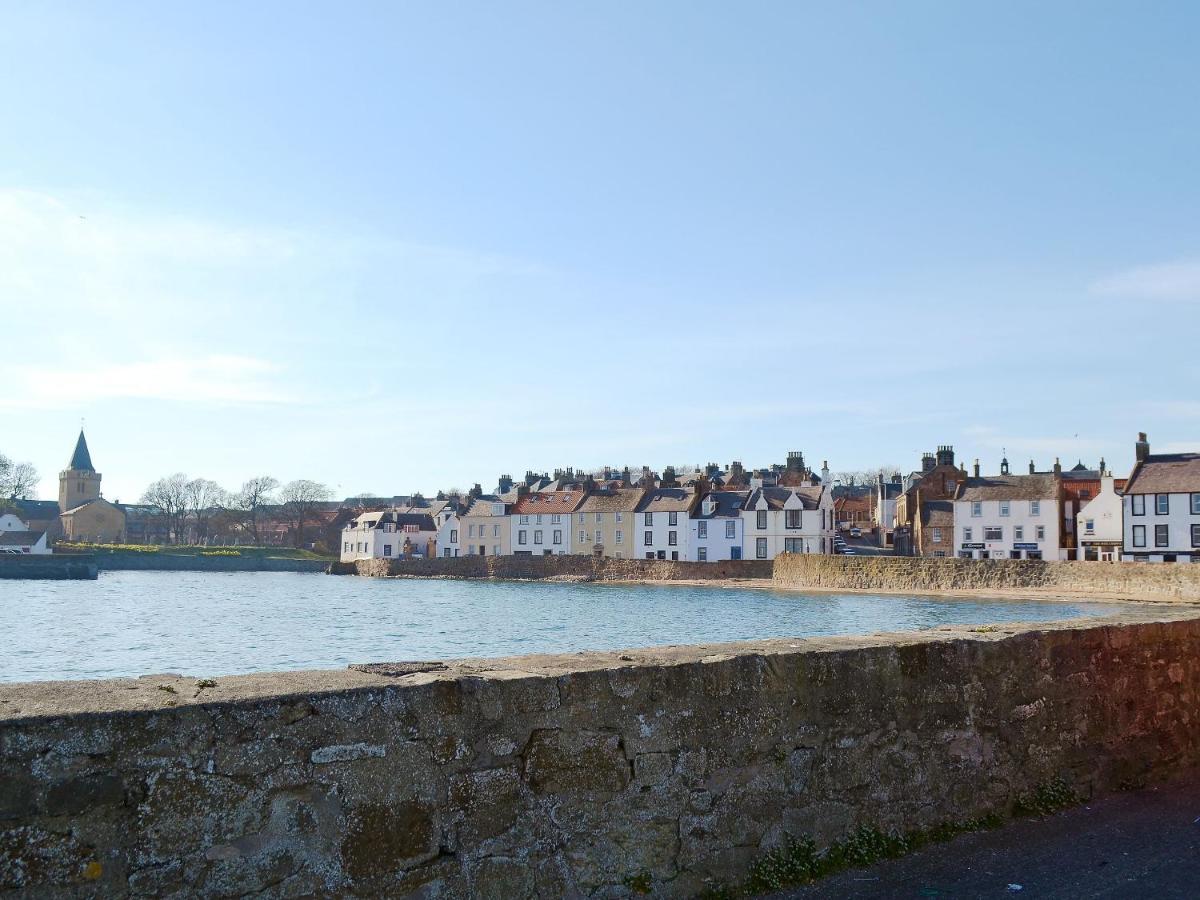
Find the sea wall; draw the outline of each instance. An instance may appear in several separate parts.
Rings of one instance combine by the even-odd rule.
[[[336,565],[332,570],[339,574],[356,574],[376,577],[391,576],[520,579],[566,579],[586,581],[638,581],[702,580],[740,578],[771,578],[772,562],[765,560],[698,562],[606,558],[584,555],[523,556],[486,556],[472,555],[452,558],[398,560],[376,559]]]
[[[45,580],[95,580],[98,576],[97,558],[93,555],[75,554],[71,555],[43,554],[15,555],[5,554],[0,556],[0,579]]]
[[[214,681],[166,676],[107,682],[0,685],[0,888],[34,896],[374,896],[465,897],[693,896],[718,883],[738,883],[754,860],[792,834],[827,844],[860,825],[905,832],[1007,812],[1053,785],[1086,797],[1168,776],[1200,762],[1200,623],[1184,608],[1140,607],[1099,623],[940,630],[906,635],[749,643],[220,678]]]
[[[774,560],[773,578],[779,586],[788,588],[843,589],[890,592],[948,592],[1007,593],[1021,590],[1032,595],[1084,596],[1099,599],[1133,599],[1200,603],[1200,565],[1192,564],[1014,560],[967,560],[935,558],[800,555],[784,554]]]
[[[329,565],[329,561],[317,559],[299,559],[284,557],[272,557],[251,550],[240,556],[203,556],[196,553],[173,554],[168,550],[159,552],[113,551],[99,552],[95,558],[100,571],[119,570],[229,572],[324,572]]]

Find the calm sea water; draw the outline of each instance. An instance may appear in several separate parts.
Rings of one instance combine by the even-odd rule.
[[[1110,613],[1115,607],[1103,604],[850,595],[818,595],[709,587],[393,580],[282,573],[110,572],[91,582],[0,581],[0,681],[117,677],[166,672],[209,675],[292,669],[344,667],[347,663],[627,648],[773,637],[795,637],[921,629],[949,623],[974,624],[1061,619]]]

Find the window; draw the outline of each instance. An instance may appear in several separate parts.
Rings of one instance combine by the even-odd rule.
[[[492,555],[499,556],[500,554],[500,545],[493,545],[492,550]]]
[[[963,541],[973,541],[973,528],[968,526],[963,528]]]
[[[803,540],[800,538],[785,538],[784,543],[784,551],[788,553],[794,553],[798,554],[803,552]]]
[[[767,558],[767,538],[756,538],[756,558],[763,559]]]
[[[586,514],[584,513],[580,513],[579,516],[579,521],[582,525],[586,520]]]
[[[725,523],[725,537],[732,540],[736,538],[736,523],[731,520]]]
[[[649,526],[653,524],[653,514],[650,512],[646,512],[644,515],[644,525]]]
[[[350,552],[350,542],[346,541],[348,542],[344,542],[344,549],[343,547],[344,552]]]
[[[1045,526],[1041,525],[1036,526],[1035,535],[1036,540],[1041,541],[1045,539]]]
[[[801,527],[801,510],[785,510],[785,527],[788,528],[797,529]]]
[[[1137,494],[1139,495],[1133,495],[1131,500],[1132,514],[1136,516],[1141,516],[1145,515],[1145,495]]]
[[[598,513],[595,513],[595,522],[598,524],[602,522],[602,515],[600,512],[596,512]]]
[[[541,545],[543,542],[543,532],[540,530],[534,530],[534,545]]]
[[[946,556],[946,552],[941,550],[937,550],[933,552],[933,556],[936,557],[942,558]]]
[[[697,550],[697,561],[707,561],[707,547],[699,547]]]
[[[705,539],[707,538],[707,530],[708,522],[704,520],[700,520],[697,524],[697,534],[698,538]]]
[[[529,515],[525,514],[526,515],[520,515],[519,524],[529,524]]]
[[[1155,530],[1155,547],[1169,547],[1169,526],[1165,524],[1158,524],[1154,526]]]
[[[984,541],[990,542],[1003,540],[1003,531],[1002,527],[996,526],[985,526],[983,530],[983,535]]]
[[[619,529],[615,531],[615,543],[619,544],[623,543],[623,531]]]
[[[543,518],[542,514],[535,514],[535,524],[543,524]]]
[[[645,531],[644,536],[644,546],[653,546],[653,531]]]
[[[518,531],[518,545],[527,545],[527,531],[523,529]]]
[[[942,543],[943,538],[942,531],[941,527],[936,527],[932,529],[932,541],[935,543]]]
[[[982,517],[982,501],[971,501],[971,517]]]
[[[561,545],[563,542],[563,531],[560,529],[555,529],[553,532],[553,545]]]
[[[390,557],[392,554],[392,545],[386,543],[383,547],[383,557]]]
[[[579,540],[581,544],[586,543],[588,531],[584,530],[579,530]]]
[[[601,530],[597,529],[595,532],[595,544],[603,544],[603,538]]]
[[[1013,541],[1023,541],[1024,539],[1023,526],[1014,526],[1013,533]]]
[[[952,495],[955,491],[957,486],[957,482],[953,479],[945,481],[945,490],[947,494]]]
[[[758,510],[756,516],[756,525],[758,530],[765,530],[767,527],[767,510]]]
[[[453,528],[450,532],[450,543],[458,543],[458,530]]]
[[[1145,525],[1134,525],[1132,531],[1132,536],[1133,546],[1137,548],[1145,547],[1146,545]]]
[[[1085,534],[1093,535],[1095,531],[1095,524],[1094,519],[1085,519]]]
[[[469,537],[475,537],[475,525],[471,523],[468,527],[468,533]]]
[[[670,530],[668,533],[668,546],[677,546],[677,536],[678,532],[674,530]]]
[[[500,530],[501,526],[498,524],[493,525],[493,537],[500,537]],[[482,531],[481,534],[482,537]]]
[[[1090,489],[1085,488],[1080,490],[1080,499],[1090,499],[1091,495]]]
[[[1194,548],[1200,547],[1200,524],[1191,524],[1191,546]]]
[[[1155,494],[1155,510],[1157,515],[1169,515],[1169,494]]]
[[[668,512],[668,525],[673,526],[677,526],[678,522],[678,512]]]
[[[1003,517],[1008,517],[1010,514],[1010,501],[1002,500],[999,504],[999,514]]]
[[[615,522],[620,523],[623,521],[621,512],[615,512]]]
[[[561,524],[561,514],[553,514],[551,517],[551,524]]]

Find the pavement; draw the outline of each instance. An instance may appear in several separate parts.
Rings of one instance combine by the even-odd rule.
[[[1182,780],[1134,792],[1118,794],[1041,819],[1016,820],[997,830],[966,835],[872,867],[844,872],[805,887],[772,895],[773,900],[864,898],[1145,898],[1164,900],[1200,898],[1200,771]]]

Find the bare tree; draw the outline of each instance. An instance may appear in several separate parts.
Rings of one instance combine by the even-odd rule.
[[[283,515],[294,528],[294,545],[298,548],[302,547],[304,530],[306,524],[313,519],[313,515],[321,504],[328,501],[332,497],[332,493],[326,485],[309,480],[300,479],[290,482],[283,487],[280,494]]]
[[[183,473],[176,473],[170,476],[156,480],[149,485],[142,496],[141,502],[152,505],[161,510],[167,525],[169,540],[178,543],[182,542],[185,523],[189,509],[188,477]]]
[[[833,484],[846,487],[852,486],[863,487],[870,487],[874,485],[881,472],[885,481],[890,481],[893,475],[900,473],[899,467],[892,465],[885,465],[874,469],[850,470],[831,472],[830,477]]]
[[[243,522],[249,527],[255,546],[260,545],[259,526],[263,508],[274,503],[273,493],[279,488],[279,481],[273,477],[264,475],[252,478],[245,482],[234,500],[234,506],[243,513]]]
[[[211,520],[214,514],[228,506],[230,500],[228,492],[211,479],[197,478],[187,482],[185,488],[187,509],[195,525],[195,539],[197,543],[207,543],[209,536]]]
[[[6,456],[0,453],[0,499],[31,499],[35,497],[37,487],[40,477],[36,469],[32,464],[27,462],[14,463]]]

